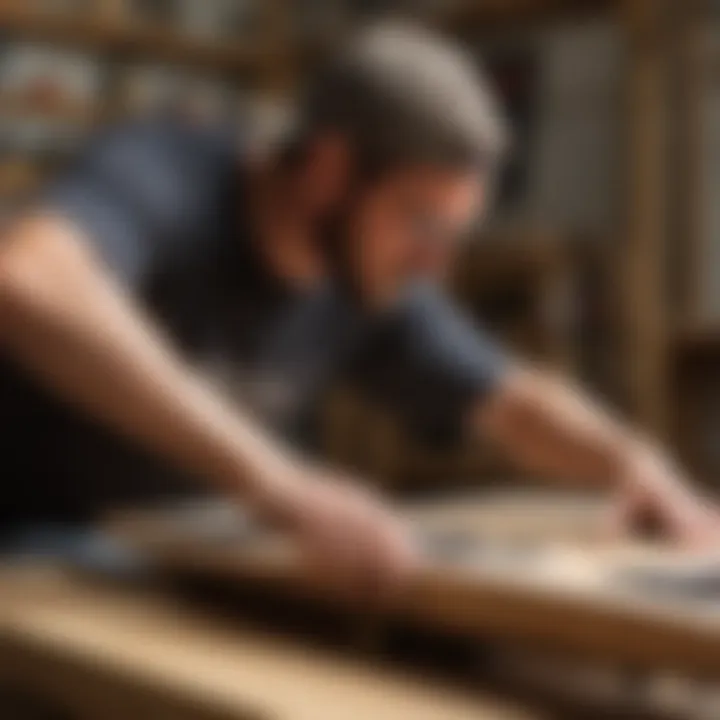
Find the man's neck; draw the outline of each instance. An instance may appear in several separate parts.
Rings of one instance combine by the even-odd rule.
[[[315,286],[325,278],[327,271],[325,259],[318,243],[312,218],[302,212],[292,187],[292,182],[281,169],[269,164],[259,164],[249,169],[249,197],[252,220],[257,230],[256,236],[260,253],[272,273],[288,284],[301,289]]]

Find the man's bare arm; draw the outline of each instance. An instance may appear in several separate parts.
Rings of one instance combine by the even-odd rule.
[[[393,558],[391,519],[351,486],[342,491],[316,468],[300,460],[217,395],[184,364],[119,283],[115,282],[91,249],[90,243],[68,221],[50,215],[27,218],[11,229],[0,248],[0,342],[5,350],[55,393],[116,430],[225,491],[255,504],[262,510],[300,525],[300,532],[312,535],[308,542],[319,552],[337,553],[342,546],[360,548],[366,556],[360,560],[381,563]],[[353,563],[345,556],[339,564]]]
[[[719,538],[717,522],[713,514],[708,514],[706,505],[695,496],[689,481],[659,445],[642,436],[566,382],[532,370],[518,370],[509,375],[491,401],[479,404],[472,418],[473,427],[505,449],[511,458],[521,466],[540,475],[617,491],[625,502],[634,505],[633,510],[649,511],[660,519],[676,537],[693,540],[698,536]]]
[[[50,216],[33,218],[19,224],[5,240],[0,253],[0,341],[6,349],[60,396],[186,468],[217,481],[224,490],[254,494],[253,483],[260,472],[280,475],[289,459],[281,456],[279,447],[239,414],[233,412],[184,365],[119,284],[112,279],[77,232],[65,221]]]
[[[622,474],[639,442],[621,422],[584,397],[578,390],[545,374],[528,370],[516,370],[507,377],[499,390],[490,401],[479,406],[474,418],[475,427],[509,451],[518,463],[536,472],[554,477],[602,485]]]

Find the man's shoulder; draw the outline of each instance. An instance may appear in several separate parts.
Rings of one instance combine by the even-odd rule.
[[[238,163],[239,145],[227,126],[219,123],[199,122],[183,117],[164,114],[158,114],[120,122],[100,129],[91,140],[83,159],[116,169],[125,166],[164,163],[181,170],[193,169],[197,172],[222,171]]]
[[[101,191],[129,213],[133,213],[143,224],[162,232],[188,234],[226,208],[225,200],[235,182],[240,156],[237,144],[227,128],[219,125],[195,122],[185,118],[165,115],[154,115],[109,126],[97,132],[77,161],[74,170],[60,180],[60,184],[80,185],[83,192],[92,193]]]
[[[227,224],[227,214],[233,210],[229,200],[235,189],[239,159],[231,133],[221,127],[193,122],[184,118],[159,115],[118,123],[98,130],[75,160],[64,172],[52,179],[38,196],[37,203],[71,218],[87,237],[102,250],[108,264],[129,277],[139,276],[165,253],[191,247]]]
[[[432,282],[420,282],[415,284],[406,291],[397,306],[395,316],[400,322],[407,323],[419,322],[433,324],[437,322],[443,322],[449,316],[458,311],[454,302],[443,288]]]
[[[480,322],[460,304],[441,286],[431,283],[419,283],[411,288],[406,294],[396,316],[395,335],[416,353],[436,355],[473,362],[480,356],[496,346]]]

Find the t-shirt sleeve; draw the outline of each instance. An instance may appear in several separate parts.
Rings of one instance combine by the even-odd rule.
[[[513,361],[486,333],[439,292],[431,288],[421,288],[400,308],[371,332],[350,363],[349,376],[356,386],[399,416],[406,426],[426,440],[436,440],[441,443],[451,442],[459,437],[465,418],[472,405],[492,395]]]
[[[130,284],[142,280],[162,253],[176,251],[196,236],[209,211],[209,201],[218,178],[219,149],[200,131],[177,121],[154,118],[115,127],[101,132],[89,142],[85,150],[72,166],[49,184],[36,200],[36,207],[63,215],[76,225],[97,250],[113,272]]]

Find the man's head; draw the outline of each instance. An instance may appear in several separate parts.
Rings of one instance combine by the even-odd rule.
[[[293,170],[302,207],[324,229],[323,238],[338,270],[344,272],[368,299],[384,299],[394,294],[405,282],[419,276],[442,274],[456,252],[460,240],[483,210],[489,184],[504,144],[504,128],[495,100],[477,64],[446,40],[415,27],[387,23],[363,32],[318,75],[303,98],[296,134],[287,151],[287,162]]]

